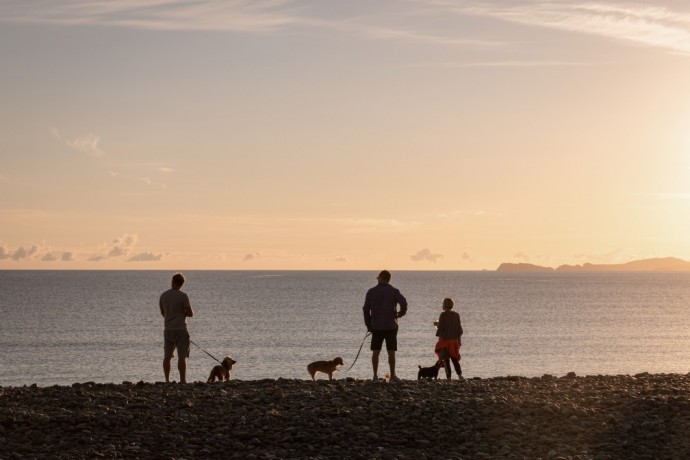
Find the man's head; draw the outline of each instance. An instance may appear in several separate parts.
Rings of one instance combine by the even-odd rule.
[[[172,287],[178,289],[182,287],[185,282],[185,280],[184,276],[180,273],[175,273],[177,274],[173,275],[171,285],[172,283]]]
[[[387,270],[382,270],[377,277],[377,280],[381,283],[389,283],[391,279],[391,273]]]

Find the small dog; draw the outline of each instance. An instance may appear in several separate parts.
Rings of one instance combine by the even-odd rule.
[[[307,371],[311,376],[314,381],[315,379],[315,375],[319,372],[326,374],[328,374],[329,380],[333,379],[332,377],[334,372],[338,371],[338,366],[344,365],[343,359],[341,357],[337,357],[330,361],[317,361],[310,363],[307,367]]]
[[[217,365],[213,367],[208,379],[206,383],[213,383],[216,379],[220,382],[226,381],[230,379],[230,372],[233,365],[237,362],[228,356],[223,358],[221,365]]]
[[[444,361],[440,360],[433,365],[434,366],[426,367],[419,366],[418,376],[418,380],[421,380],[422,378],[431,379],[437,379],[439,368],[444,367]]]

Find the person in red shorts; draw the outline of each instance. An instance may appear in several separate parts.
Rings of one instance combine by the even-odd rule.
[[[447,379],[451,379],[450,360],[452,362],[459,379],[463,380],[462,371],[460,365],[460,353],[461,337],[463,333],[460,316],[457,312],[453,311],[456,302],[449,298],[445,298],[442,305],[443,311],[440,315],[438,320],[433,323],[437,326],[436,336],[439,337],[435,347],[435,351],[440,360],[444,361],[444,365]]]

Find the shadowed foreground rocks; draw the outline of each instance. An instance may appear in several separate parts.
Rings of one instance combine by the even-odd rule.
[[[218,384],[75,384],[70,387],[0,387],[0,459],[49,458],[337,458],[404,458],[653,459],[690,459],[690,375],[644,374],[633,376],[542,377],[538,378],[508,377],[447,382],[405,381],[390,384],[348,379],[329,381],[283,380],[234,381]]]

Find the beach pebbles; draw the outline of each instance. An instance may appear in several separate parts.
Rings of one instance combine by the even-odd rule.
[[[507,377],[450,381],[384,383],[347,379],[330,381],[282,380],[233,381],[208,385],[203,383],[185,384],[138,383],[108,384],[87,383],[48,387],[0,387],[0,459],[57,458],[163,458],[167,459],[222,458],[262,459],[283,458],[362,458],[407,459],[427,458],[586,459],[656,458],[690,459],[690,375],[576,376],[572,373],[562,377],[546,376],[538,378]]]

